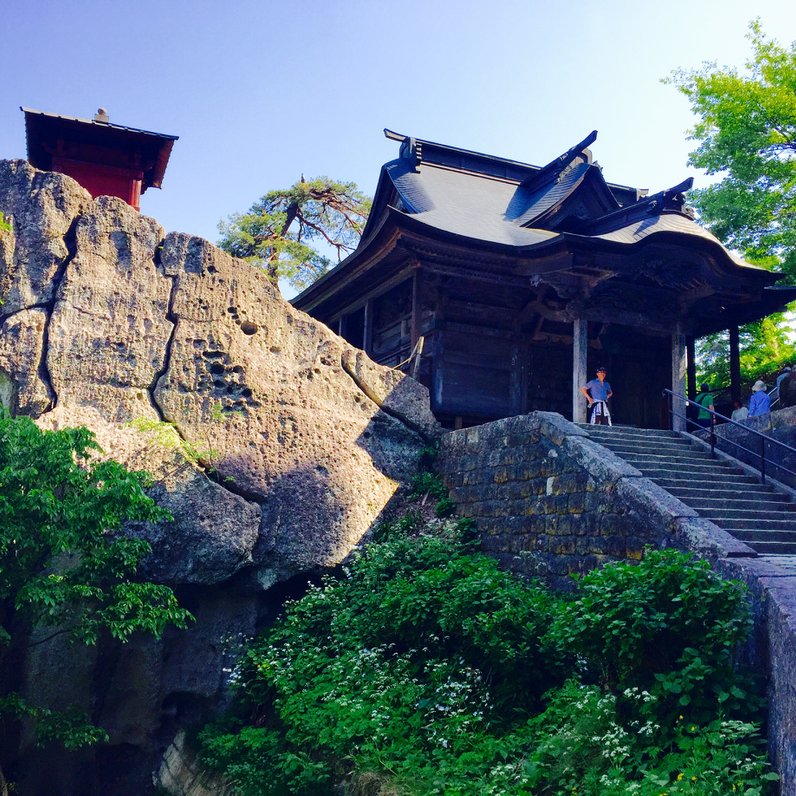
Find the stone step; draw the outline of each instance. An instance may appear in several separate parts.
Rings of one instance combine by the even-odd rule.
[[[723,470],[736,469],[722,461],[697,452],[693,454],[684,453],[678,454],[671,454],[667,452],[659,454],[650,454],[630,453],[622,454],[622,458],[635,465],[669,465],[675,467],[686,466],[700,469],[711,468],[717,468]]]
[[[694,497],[679,498],[699,512],[731,510],[764,511],[796,511],[795,507],[783,496],[764,496],[760,500],[742,498],[736,494],[735,496],[718,498]]]
[[[796,555],[796,542],[751,542],[747,544],[759,554],[770,555],[782,555],[791,556]],[[738,537],[740,541],[744,541],[742,538]]]
[[[699,465],[687,466],[662,463],[641,463],[634,465],[645,475],[654,479],[663,478],[668,480],[675,479],[692,481],[697,480],[703,481],[706,486],[712,483],[722,484],[727,483],[755,483],[754,477],[745,474],[741,471],[730,468],[724,468],[714,465]]]
[[[773,499],[787,501],[786,497],[774,492],[769,486],[756,483],[744,485],[743,488],[724,488],[717,485],[705,486],[667,486],[668,491],[686,502],[693,500],[706,499],[720,501],[739,499],[752,502],[760,501],[764,502]]]
[[[700,515],[711,520],[733,521],[737,520],[742,521],[748,527],[754,527],[759,521],[774,521],[791,522],[796,530],[796,512],[779,509],[772,510],[722,507],[699,510]]]
[[[755,544],[759,542],[796,542],[796,533],[789,531],[758,529],[753,530],[748,529],[738,532],[740,540],[750,544]]]
[[[735,535],[741,534],[746,531],[762,530],[781,531],[792,531],[796,533],[796,522],[792,519],[776,519],[758,518],[753,521],[736,518],[722,518],[706,517],[702,515],[705,519],[708,519],[720,527]]]
[[[679,432],[675,432],[670,430],[650,429],[643,429],[627,426],[615,426],[611,427],[586,424],[577,424],[583,429],[596,436],[602,436],[616,439],[622,437],[642,439],[657,438],[662,438],[683,439]]]
[[[702,456],[709,456],[709,454],[685,441],[674,440],[670,441],[663,440],[652,443],[648,441],[642,442],[628,441],[600,440],[599,443],[618,453],[629,453],[647,454],[662,453],[691,453]]]
[[[744,474],[726,473],[711,475],[707,478],[703,473],[692,473],[686,470],[680,470],[673,474],[672,468],[644,468],[642,471],[644,475],[650,478],[664,488],[675,487],[692,487],[696,485],[703,488],[707,485],[713,485],[726,488],[737,485],[740,490],[747,485],[753,486],[758,483],[753,477]]]

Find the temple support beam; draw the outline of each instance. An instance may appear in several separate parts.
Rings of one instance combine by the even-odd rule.
[[[365,304],[364,310],[363,327],[363,343],[362,348],[366,353],[370,354],[372,350],[373,311],[373,299],[368,299]]]
[[[695,344],[695,338],[689,335],[686,339],[687,361],[687,396],[692,400],[697,396],[696,373]]]
[[[681,395],[685,395],[686,389],[686,339],[678,328],[672,336],[672,392]],[[672,416],[672,429],[676,431],[685,431],[687,426],[685,417],[686,411],[685,401],[680,398],[672,397],[672,406],[674,414]]]
[[[730,375],[731,395],[733,400],[739,400],[741,397],[741,383],[740,362],[739,339],[739,328],[736,324],[729,328],[729,345]]]
[[[584,386],[587,382],[588,324],[586,320],[578,319],[573,322],[573,366],[572,389],[572,420],[576,423],[586,423],[587,411],[587,404],[580,391],[580,387]]]

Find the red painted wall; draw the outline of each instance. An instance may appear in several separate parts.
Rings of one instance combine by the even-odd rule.
[[[53,156],[52,170],[67,174],[73,178],[91,193],[92,197],[103,195],[114,196],[122,199],[136,209],[140,211],[140,197],[143,174],[132,170],[95,164]]]

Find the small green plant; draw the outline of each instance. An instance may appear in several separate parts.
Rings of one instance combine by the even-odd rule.
[[[412,478],[411,485],[410,497],[415,498],[425,498],[430,497],[438,500],[447,497],[448,491],[438,474],[427,471],[422,471],[417,473]]]
[[[203,448],[196,446],[181,435],[174,423],[146,418],[135,418],[126,425],[145,435],[155,444],[167,449],[178,450],[186,460],[195,465],[208,467],[211,472],[215,470],[213,463],[219,458],[219,452],[209,447]]]
[[[425,446],[421,450],[418,457],[418,469],[421,471],[433,471],[439,451],[439,443],[434,443]]]
[[[374,528],[372,532],[372,540],[375,542],[382,542],[401,537],[405,537],[418,531],[422,524],[422,517],[419,511],[412,510],[407,512],[399,517],[379,522]]]
[[[4,214],[0,210],[0,232],[11,232],[13,228],[10,222],[6,220]]]
[[[456,510],[456,503],[448,497],[444,497],[436,503],[434,511],[436,516],[439,518],[444,518],[452,516]]]

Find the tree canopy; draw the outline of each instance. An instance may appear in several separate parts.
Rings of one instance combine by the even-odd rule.
[[[688,99],[699,120],[689,135],[699,144],[690,154],[690,164],[722,178],[718,182],[691,193],[689,198],[699,212],[700,220],[727,245],[742,252],[750,261],[771,267],[780,267],[792,280],[796,280],[796,41],[786,48],[765,37],[758,20],[753,21],[748,36],[752,45],[752,54],[744,72],[728,67],[720,68],[714,63],[705,63],[699,70],[677,70],[669,79]]]
[[[218,245],[232,255],[247,259],[265,270],[275,285],[281,277],[299,289],[308,286],[331,267],[332,258],[323,251],[329,251],[339,261],[356,247],[370,211],[371,200],[358,190],[354,183],[334,181],[327,177],[305,180],[303,176],[289,188],[268,192],[245,213],[234,215],[218,226],[223,236]]]
[[[698,70],[676,70],[668,80],[687,97],[698,121],[688,135],[699,144],[690,154],[689,163],[720,179],[710,185],[689,193],[689,200],[699,212],[699,220],[727,245],[741,252],[749,262],[782,272],[789,281],[796,281],[796,41],[788,49],[766,38],[758,21],[753,21],[748,32],[753,52],[743,71],[728,67],[720,68],[714,63],[706,63]],[[796,348],[787,333],[783,314],[778,314],[741,328],[741,379],[750,382],[771,373],[796,356]],[[716,387],[729,381],[729,347],[727,335],[718,333],[702,339],[697,347],[701,378]]]

